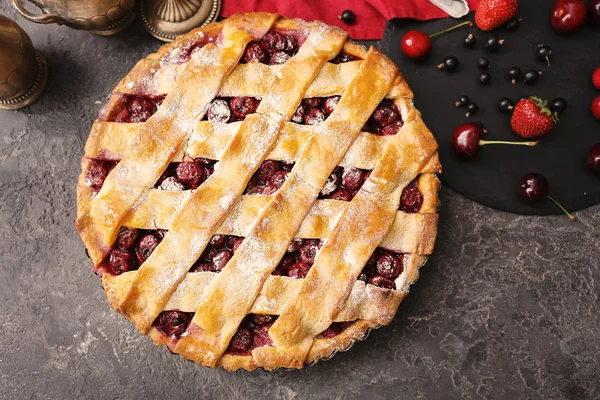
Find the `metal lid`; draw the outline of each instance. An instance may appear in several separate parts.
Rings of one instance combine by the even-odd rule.
[[[178,36],[183,35],[196,28],[203,27],[216,20],[219,14],[221,7],[221,0],[142,0],[140,4],[140,13],[144,26],[148,32],[158,39],[166,42],[170,42]]]

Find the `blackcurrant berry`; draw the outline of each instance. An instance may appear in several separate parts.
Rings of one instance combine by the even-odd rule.
[[[513,67],[508,70],[508,75],[512,83],[515,84],[518,79],[520,78],[521,74],[521,70],[517,67]]]
[[[464,95],[460,97],[458,101],[455,102],[455,106],[458,107],[464,107],[469,105],[470,104],[470,100],[468,96]]]
[[[488,72],[483,72],[480,76],[479,80],[480,84],[485,85],[487,85],[491,82],[492,78],[491,74]]]
[[[548,62],[547,63],[549,67],[550,65],[550,58],[552,54],[552,49],[548,46],[544,44],[540,44],[537,49],[536,52],[536,56],[539,60]]]
[[[490,67],[490,63],[488,59],[484,57],[483,57],[479,59],[478,63],[478,67],[483,70],[491,68]]]
[[[476,37],[471,33],[470,33],[465,37],[464,42],[464,46],[469,49],[475,48],[474,47],[476,43]]]
[[[465,115],[468,117],[477,113],[479,108],[477,104],[475,103],[470,103],[467,107],[467,112]]]
[[[339,18],[345,23],[351,25],[355,23],[356,21],[356,17],[354,13],[350,10],[347,10],[343,11]]]
[[[485,46],[486,49],[491,52],[495,52],[500,49],[501,45],[503,45],[504,41],[503,39],[499,39],[496,35],[491,35],[486,39]]]
[[[528,84],[529,85],[533,85],[538,79],[541,74],[542,76],[542,72],[534,70],[529,70],[525,72],[524,79],[524,83]]]
[[[507,97],[503,97],[500,101],[498,105],[499,105],[500,110],[507,114],[512,112],[514,108],[514,103],[511,99]]]
[[[549,108],[553,113],[560,114],[564,112],[567,109],[568,105],[567,100],[563,98],[554,98],[550,103]]]
[[[450,72],[454,71],[458,68],[459,64],[459,60],[454,56],[449,56],[445,58],[444,62],[438,65],[439,70],[440,69],[445,69]]]

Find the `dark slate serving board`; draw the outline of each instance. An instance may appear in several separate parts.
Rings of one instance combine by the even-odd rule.
[[[600,29],[587,26],[572,36],[563,37],[554,32],[549,22],[554,1],[544,0],[522,1],[519,15],[523,20],[519,29],[513,33],[500,28],[495,33],[506,41],[498,53],[490,54],[484,48],[483,43],[489,33],[479,31],[476,27],[460,29],[433,39],[433,49],[428,59],[421,63],[416,63],[403,55],[400,49],[401,38],[407,30],[417,29],[433,33],[454,25],[457,21],[450,19],[421,22],[409,19],[396,19],[388,22],[380,45],[382,50],[397,63],[415,94],[415,104],[438,141],[440,157],[443,167],[442,181],[455,190],[473,200],[496,209],[524,214],[556,214],[562,212],[548,200],[532,206],[521,202],[516,195],[517,182],[522,175],[531,172],[539,172],[547,177],[550,187],[550,194],[561,201],[565,207],[573,211],[600,203],[600,179],[588,173],[583,164],[588,147],[600,142],[600,121],[595,120],[590,111],[591,101],[600,94],[591,84],[591,74],[600,64]],[[540,96],[548,100],[559,96],[568,99],[569,107],[554,130],[535,147],[493,145],[483,147],[477,159],[467,162],[459,160],[451,150],[451,136],[457,125],[472,120],[480,120],[487,126],[487,140],[523,140],[510,129],[510,115],[503,114],[497,108],[498,99],[507,96],[516,99],[523,94]],[[507,76],[507,70],[515,64],[523,70],[534,68],[544,72],[535,86],[528,86],[523,83],[511,84]],[[466,118],[464,109],[455,108],[454,101],[464,93],[480,106],[476,117]],[[491,61],[492,84],[482,87],[478,80],[481,71],[477,68],[477,61],[483,55]],[[448,55],[455,55],[460,61],[459,68],[454,74],[439,70],[435,67]],[[535,50],[541,42],[551,46],[553,53],[550,67],[535,58]],[[463,38],[472,32],[478,41],[473,51],[463,48]],[[471,14],[463,20],[474,18]]]

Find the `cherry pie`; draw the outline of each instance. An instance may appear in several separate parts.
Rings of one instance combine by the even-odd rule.
[[[188,359],[213,367],[253,369],[298,368],[347,348],[374,327],[389,324],[433,247],[436,234],[439,182],[434,174],[440,171],[436,142],[412,103],[412,93],[394,64],[373,47],[369,51],[349,40],[345,31],[322,23],[283,18],[271,13],[244,13],[194,31],[141,60],[116,87],[93,126],[86,145],[78,187],[77,228],[112,306],[155,342]]]

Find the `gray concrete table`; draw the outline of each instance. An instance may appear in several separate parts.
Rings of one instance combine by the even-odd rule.
[[[109,308],[98,278],[94,275],[74,226],[76,203],[75,188],[84,146],[91,123],[110,90],[137,60],[160,45],[136,25],[118,37],[104,38],[62,27],[35,25],[23,20],[3,1],[0,12],[17,21],[30,34],[35,45],[47,58],[50,76],[45,93],[34,106],[19,112],[0,111],[0,387],[0,398],[102,398],[316,398],[537,399],[600,399],[600,206],[577,212],[578,221],[573,223],[565,217],[526,217],[497,212],[474,203],[445,188],[441,190],[442,207],[437,247],[391,326],[372,332],[369,338],[345,353],[301,371],[234,373],[209,369],[181,359],[137,333],[131,324]]]

